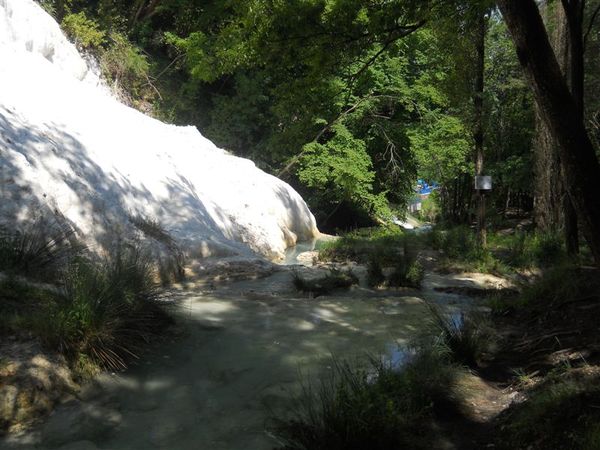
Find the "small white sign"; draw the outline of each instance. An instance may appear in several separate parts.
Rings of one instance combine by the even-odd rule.
[[[492,177],[490,176],[475,176],[475,189],[478,190],[492,190]]]

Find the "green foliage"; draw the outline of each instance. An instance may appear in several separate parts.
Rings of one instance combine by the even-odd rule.
[[[362,229],[346,234],[339,239],[326,244],[319,252],[319,258],[323,261],[331,261],[342,262],[351,260],[367,265],[367,282],[370,286],[375,287],[385,284],[395,287],[410,287],[419,288],[424,275],[424,270],[422,266],[417,260],[419,243],[417,237],[403,234],[397,226],[388,228],[384,227],[366,229]],[[386,279],[383,273],[383,268],[392,268],[392,274]]]
[[[148,91],[150,66],[146,57],[139,48],[134,45],[122,34],[113,32],[109,36],[110,45],[106,51],[101,54],[101,67],[104,75],[112,82],[114,86],[124,94],[130,96],[131,100],[140,99],[144,99],[144,95]]]
[[[61,26],[63,30],[72,41],[80,48],[96,50],[104,45],[106,38],[106,33],[102,30],[97,22],[88,18],[84,12],[80,12],[75,14],[68,14],[62,21]]]
[[[434,191],[422,202],[422,206],[419,212],[419,216],[421,219],[431,223],[435,223],[441,215],[441,211],[439,203],[439,196],[437,192],[438,191]]]
[[[393,271],[388,280],[388,285],[396,287],[407,287],[420,288],[424,275],[424,268],[419,262],[414,260],[414,258],[404,256],[398,259]]]
[[[320,196],[320,200],[329,204],[338,204],[344,201],[361,206],[373,216],[388,216],[392,214],[388,211],[382,210],[384,206],[373,193],[373,183],[375,175],[372,169],[372,162],[366,151],[366,146],[364,142],[353,137],[347,128],[338,124],[332,128],[333,137],[324,144],[313,142],[304,147],[298,174],[300,181],[310,188],[318,189]]]
[[[430,241],[434,249],[440,250],[450,259],[464,260],[475,259],[479,257],[480,250],[477,244],[476,238],[473,230],[465,226],[458,226],[444,230],[437,228],[432,231],[430,235]]]
[[[380,264],[392,266],[397,256],[404,251],[405,241],[405,236],[398,226],[387,227],[367,228],[361,229],[345,234],[340,238],[327,243],[320,249],[319,258],[323,261],[343,262],[350,260],[365,264],[372,259],[376,259]]]
[[[438,401],[442,401],[448,396],[449,388],[453,383],[455,369],[447,363],[445,354],[438,348],[421,349],[402,368],[392,367],[389,363],[373,360],[366,369],[357,368],[346,362],[333,361],[330,376],[325,378],[317,385],[306,384],[302,397],[298,399],[298,405],[288,418],[274,420],[273,428],[284,449],[336,450],[363,449],[386,450],[396,448],[426,449],[432,447],[432,434],[427,431]]]

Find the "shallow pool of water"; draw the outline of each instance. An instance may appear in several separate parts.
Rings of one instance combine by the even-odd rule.
[[[418,297],[396,295],[371,297],[351,294],[313,300],[294,297],[293,293],[274,295],[259,290],[260,286],[269,288],[283,284],[284,273],[278,273],[272,280],[266,279],[253,284],[242,282],[211,291],[180,291],[179,327],[182,335],[161,344],[139,365],[122,374],[101,376],[87,404],[116,412],[116,426],[93,439],[93,448],[116,450],[149,449],[265,450],[274,448],[277,443],[267,431],[269,414],[282,414],[300,388],[299,378],[309,376],[317,378],[330,370],[331,356],[360,360],[368,354],[382,354],[396,365],[401,364],[405,356],[399,347],[423,327],[426,308]],[[25,448],[20,444],[25,441],[44,449],[44,435],[40,430],[6,448]],[[250,285],[258,287],[251,297],[245,290]],[[66,436],[64,444],[76,439]]]

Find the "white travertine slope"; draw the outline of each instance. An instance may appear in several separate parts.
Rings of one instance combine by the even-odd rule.
[[[89,243],[100,243],[107,228],[126,223],[131,213],[157,218],[184,246],[191,258],[219,254],[251,254],[247,247],[272,259],[282,258],[286,248],[297,241],[310,239],[318,234],[315,220],[303,199],[286,183],[259,170],[251,161],[232,156],[206,139],[193,127],[178,127],[162,123],[124,105],[106,94],[73,45],[66,40],[55,21],[31,0],[0,0],[0,222],[23,221],[36,214],[47,212],[64,217]]]

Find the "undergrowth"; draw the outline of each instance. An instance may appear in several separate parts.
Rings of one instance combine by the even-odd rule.
[[[491,273],[503,275],[515,269],[527,269],[537,267],[548,267],[563,263],[567,260],[560,236],[550,233],[538,233],[519,231],[509,234],[505,234],[489,231],[485,250],[478,244],[474,230],[466,226],[456,226],[448,228],[435,227],[428,235],[428,242],[431,247],[442,252],[445,259],[441,262],[441,266],[450,269]]]
[[[317,383],[306,382],[301,396],[296,401],[295,407],[288,417],[273,419],[272,429],[281,444],[281,449],[339,450],[361,450],[365,449],[384,450],[399,448],[428,449],[432,445],[431,421],[439,407],[445,403],[453,381],[456,369],[448,360],[443,348],[433,347],[421,349],[401,368],[394,367],[389,363],[373,358],[366,367],[362,368],[343,361],[333,360],[330,374]]]
[[[5,230],[0,237],[0,260],[2,264],[0,278],[0,334],[38,339],[46,348],[64,354],[74,367],[94,366],[115,370],[125,368],[128,362],[138,357],[143,347],[159,335],[170,322],[156,279],[157,263],[151,251],[138,240],[114,239],[114,246],[102,258],[86,253],[70,233],[43,233],[34,228],[35,232]],[[34,283],[34,279],[43,279],[44,284]]]
[[[319,259],[323,261],[336,262],[344,262],[350,260],[367,265],[367,283],[372,287],[420,287],[424,274],[424,269],[417,259],[420,244],[418,236],[403,233],[399,228],[378,227],[358,230],[344,235],[337,240],[326,243],[320,250]]]
[[[594,450],[600,449],[600,411],[597,407],[600,402],[600,379],[597,373],[593,375],[582,373],[586,371],[568,371],[561,375],[550,375],[541,384],[530,389],[527,393],[527,400],[507,410],[500,419],[495,447],[501,449],[527,448],[532,449],[571,449]]]

